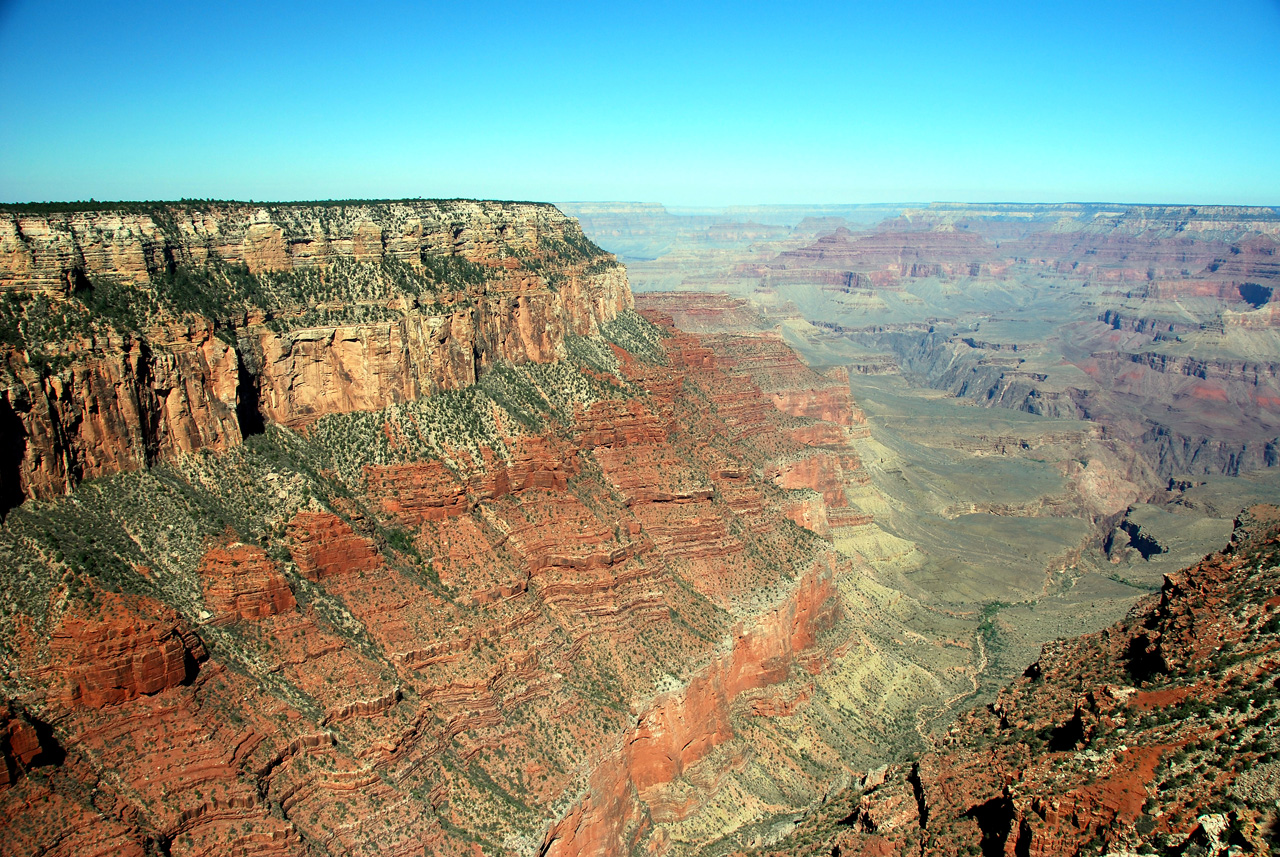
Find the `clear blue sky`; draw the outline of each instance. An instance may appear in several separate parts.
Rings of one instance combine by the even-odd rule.
[[[555,200],[643,200],[682,204],[968,200],[1097,200],[1280,205],[1280,0],[1103,0],[992,2],[549,3],[247,2],[0,0],[0,201],[206,197],[249,199],[445,196]]]

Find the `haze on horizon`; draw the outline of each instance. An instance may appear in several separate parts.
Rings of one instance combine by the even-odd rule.
[[[0,0],[0,78],[7,106],[0,128],[0,200],[235,198],[252,199],[459,197],[552,200],[657,200],[676,205],[931,201],[1086,201],[1280,205],[1280,118],[1266,94],[1280,76],[1280,1],[1228,0],[1220,3],[1087,0],[1074,4],[920,2],[894,5],[818,2],[795,5],[654,3],[620,9],[607,4],[385,4],[361,9],[337,2],[177,4],[132,0],[113,4]]]

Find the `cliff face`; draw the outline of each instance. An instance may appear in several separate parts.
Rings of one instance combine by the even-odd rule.
[[[241,392],[238,354],[233,347],[215,337],[210,324],[198,323],[157,330],[155,339],[113,332],[91,342],[56,373],[32,363],[29,353],[10,348],[6,355],[6,390],[0,404],[6,447],[1,490],[10,503],[29,497],[47,497],[68,491],[83,479],[136,469],[148,463],[198,449],[224,450],[242,440],[242,429],[237,412]]]
[[[136,281],[147,280],[175,265],[200,265],[214,260],[246,266],[251,273],[325,267],[347,260],[359,263],[395,260],[414,266],[426,258],[450,256],[519,267],[507,261],[522,254],[542,257],[555,245],[575,245],[589,253],[578,224],[547,204],[455,200],[262,205],[236,203],[130,204],[117,211],[106,209],[43,214],[25,213],[21,206],[6,211],[0,229],[1,282],[5,287],[60,291],[84,276],[112,274]]]
[[[923,634],[966,640],[973,623],[922,609],[835,541],[870,522],[851,500],[865,476],[852,442],[866,427],[843,377],[809,370],[775,333],[699,337],[676,330],[662,311],[631,312],[622,274],[606,256],[553,267],[545,223],[540,244],[469,242],[478,259],[347,260],[274,271],[218,259],[135,276],[124,264],[73,276],[20,285],[9,417],[64,475],[46,483],[51,499],[14,505],[0,528],[0,774],[0,853],[225,854],[682,854],[727,836],[745,840],[821,797],[852,760],[916,738],[915,710],[968,691],[977,663],[969,646],[918,646]],[[82,356],[35,322],[52,305],[69,318],[76,307],[102,310],[107,322],[75,326],[93,347]],[[122,307],[134,307],[131,330],[116,330]],[[45,468],[13,469],[30,485]]]
[[[852,339],[894,351],[903,370],[925,380],[929,386],[977,401],[985,407],[1004,407],[1053,418],[1090,419],[1141,451],[1160,480],[1178,474],[1222,474],[1234,476],[1252,470],[1275,466],[1280,417],[1280,364],[1262,349],[1258,359],[1232,358],[1210,352],[1204,357],[1156,352],[1151,332],[1122,332],[1114,319],[1110,324],[1078,323],[1064,328],[1074,338],[1064,348],[1072,360],[1046,366],[1049,349],[1034,343],[1017,343],[1009,351],[955,332],[857,332]]]
[[[0,491],[7,503],[64,493],[84,478],[133,469],[195,449],[226,450],[269,421],[298,428],[326,414],[373,409],[472,384],[483,370],[498,363],[547,362],[565,357],[566,338],[597,334],[601,325],[632,305],[623,268],[584,238],[575,223],[545,204],[458,202],[262,206],[224,204],[42,214],[9,211],[0,216],[0,285],[6,334],[0,421],[9,449],[0,465]]]

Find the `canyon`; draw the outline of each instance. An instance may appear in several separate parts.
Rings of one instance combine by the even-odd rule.
[[[989,701],[930,737],[931,752],[861,774],[847,794],[797,816],[793,833],[747,850],[753,854],[953,853],[1026,854],[1270,852],[1276,821],[1265,786],[1275,744],[1265,723],[1271,707],[1267,653],[1275,645],[1265,585],[1271,562],[1243,565],[1232,555],[1245,550],[1268,557],[1267,506],[1238,518],[1232,548],[1180,572],[1226,540],[1236,509],[1280,496],[1276,465],[1274,288],[1277,211],[1270,209],[1081,205],[937,205],[900,208],[878,223],[826,220],[815,239],[795,217],[789,234],[721,245],[716,263],[682,278],[678,235],[672,261],[627,258],[636,290],[680,288],[673,317],[693,331],[776,329],[813,367],[844,367],[871,434],[858,445],[872,490],[855,502],[907,548],[897,567],[935,604],[968,598],[982,604],[987,684],[966,703]],[[1140,607],[1114,627],[1132,601],[1107,590],[1105,580],[1141,591],[1159,590],[1184,618],[1169,629]],[[1199,661],[1144,673],[1141,646],[1196,646]],[[1233,616],[1206,620],[1202,601],[1231,596]],[[1253,645],[1237,650],[1227,626],[1242,621]],[[1216,677],[1237,660],[1251,664],[1222,684]],[[1036,469],[1047,463],[1066,479],[1067,491]],[[1017,704],[1046,718],[1003,716]],[[1127,699],[1142,700],[1137,715],[1123,711]],[[597,209],[584,219],[590,233],[601,216]],[[1196,683],[1197,670],[1210,671],[1216,680]],[[1000,689],[1030,662],[1026,677]],[[1020,555],[1001,561],[1006,544]]]
[[[110,210],[8,211],[4,239],[6,513],[0,543],[5,779],[2,790],[5,854],[621,853],[692,853],[720,840],[751,841],[882,755],[885,742],[915,746],[920,706],[963,695],[973,686],[975,617],[927,606],[856,549],[880,531],[851,499],[868,486],[856,445],[866,432],[845,375],[809,369],[775,332],[699,336],[678,330],[661,305],[634,307],[624,269],[553,208],[529,204],[413,202],[275,206],[192,204]]]
[[[927,207],[849,208],[822,219],[788,218],[792,229],[767,237],[746,232],[708,258],[700,274],[675,279],[668,257],[681,260],[714,234],[733,236],[735,215],[724,211],[713,226],[686,238],[698,221],[662,229],[675,215],[645,216],[620,204],[633,235],[650,223],[649,250],[661,246],[651,233],[667,236],[667,255],[628,261],[638,292],[654,288],[724,293],[749,302],[763,328],[791,319],[808,321],[815,329],[792,324],[788,341],[816,365],[850,365],[856,373],[901,373],[917,385],[942,390],[986,407],[1010,408],[1052,417],[1088,419],[1142,449],[1159,477],[1235,475],[1275,466],[1280,428],[1276,374],[1280,356],[1272,297],[1277,286],[1280,215],[1275,208],[1103,205],[935,204]],[[583,220],[607,247],[617,231],[598,203]]]
[[[563,205],[489,202],[407,201],[259,205],[238,203],[12,206],[0,210],[0,302],[6,351],[0,400],[0,592],[1,854],[539,854],[893,853],[907,847],[1068,854],[1085,842],[1188,837],[1221,788],[1189,789],[1175,818],[1136,828],[1163,750],[1115,750],[1112,735],[1169,700],[1214,699],[1259,677],[1276,629],[1251,595],[1227,617],[1232,572],[1255,574],[1249,593],[1266,589],[1273,514],[1261,505],[1234,523],[1235,548],[1180,574],[1227,539],[1239,508],[1273,497],[1275,381],[1270,304],[1275,211],[1094,206],[839,206],[674,214],[656,206]],[[1203,641],[1233,621],[1256,646],[1228,673],[1180,690],[1208,654]],[[1120,784],[1102,800],[1029,764],[1042,743]],[[1251,842],[1264,842],[1269,818],[1254,804],[1217,813]],[[1160,589],[1160,619],[1122,619],[1141,595]],[[1037,787],[1012,791],[1002,773],[1017,768]]]

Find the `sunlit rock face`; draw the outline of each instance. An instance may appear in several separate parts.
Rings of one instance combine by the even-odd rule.
[[[0,284],[13,330],[6,352],[0,419],[16,450],[0,475],[8,501],[61,494],[83,479],[128,470],[198,449],[226,450],[267,421],[298,428],[327,414],[374,409],[473,384],[480,372],[497,363],[549,362],[565,357],[565,337],[599,334],[599,327],[632,305],[624,270],[583,236],[577,224],[549,205],[457,201],[340,205],[179,205],[47,214],[7,212],[0,216]]]

